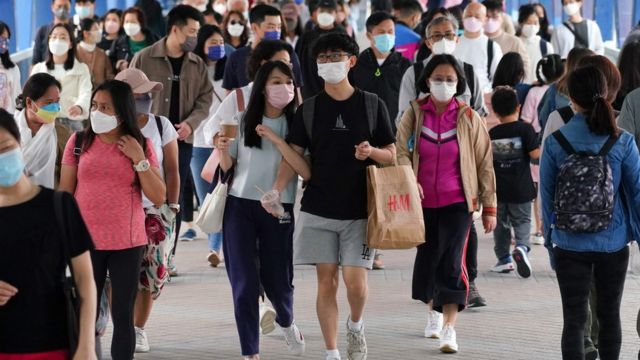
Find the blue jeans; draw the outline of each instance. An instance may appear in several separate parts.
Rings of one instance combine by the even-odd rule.
[[[214,149],[206,148],[194,147],[190,164],[193,177],[193,181],[198,199],[201,205],[203,203],[207,193],[211,186],[211,184],[203,179],[200,175],[207,160]],[[220,252],[223,237],[222,232],[216,233],[208,234],[209,248],[212,251]]]

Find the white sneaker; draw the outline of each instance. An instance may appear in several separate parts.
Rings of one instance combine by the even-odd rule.
[[[427,324],[425,328],[424,335],[425,338],[440,339],[443,323],[443,315],[436,311],[430,310],[427,315]]]
[[[136,327],[135,326],[136,340],[135,353],[144,353],[149,352],[150,348],[148,341],[148,339],[146,333],[143,329]]]
[[[349,360],[366,360],[368,351],[366,341],[364,334],[364,324],[359,331],[354,331],[349,328],[349,320],[347,320],[347,352]]]
[[[453,327],[446,325],[443,330],[440,341],[440,346],[439,348],[441,352],[446,353],[454,353],[458,352],[458,345],[456,341],[456,333]]]
[[[303,335],[295,324],[296,323],[292,323],[290,327],[284,328],[280,328],[282,329],[287,347],[290,352],[295,355],[300,355],[304,354],[305,350],[305,341]]]
[[[260,332],[262,335],[266,335],[274,331],[276,327],[275,323],[276,313],[274,309],[264,303],[260,303],[259,308],[259,318]]]
[[[544,242],[545,240],[542,234],[541,233],[537,233],[533,235],[531,239],[531,244],[536,245],[544,245]]]
[[[491,272],[502,273],[508,273],[515,270],[514,263],[510,261],[505,263],[498,262],[495,266],[491,267],[489,271]]]
[[[325,360],[341,360],[341,357],[339,356],[335,357],[337,356],[327,354],[325,358]]]

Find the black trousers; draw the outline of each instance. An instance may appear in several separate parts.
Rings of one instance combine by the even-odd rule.
[[[444,207],[431,209],[423,208],[426,240],[425,244],[418,246],[414,266],[412,284],[412,298],[427,303],[432,300],[434,310],[442,312],[442,306],[446,304],[457,304],[461,311],[466,307],[468,291],[468,277],[466,267],[465,254],[469,229],[472,222],[472,215],[468,211],[466,203],[457,203]]]
[[[595,284],[597,299],[596,313],[600,328],[598,340],[600,360],[614,360],[619,358],[621,343],[621,331],[620,306],[629,258],[629,248],[625,246],[622,250],[614,253],[590,252],[577,252],[554,248],[556,263],[556,272],[562,300],[564,324],[562,338],[562,354],[564,360],[573,359],[584,360],[584,333],[587,316],[589,297],[589,291],[593,277]]]
[[[477,259],[478,247],[478,237],[474,222],[472,222],[470,226],[469,237],[468,236],[466,255],[466,264],[469,280],[469,282],[474,282],[477,277],[478,271]]]
[[[191,174],[190,165],[193,149],[193,145],[182,141],[178,141],[179,170],[180,184],[179,201],[181,208],[185,207],[184,201],[185,195],[185,184],[189,181]],[[175,257],[175,254],[178,242],[178,238],[180,233],[181,223],[184,217],[183,217],[182,211],[177,213],[176,220],[175,239],[172,253]]]
[[[131,360],[134,354],[135,346],[135,332],[133,320],[134,305],[138,289],[139,276],[144,246],[121,250],[95,250],[91,252],[91,257],[95,281],[98,295],[102,293],[108,271],[111,282],[112,295],[111,314],[113,322],[113,334],[111,346],[111,356],[113,360]],[[100,305],[98,300],[98,315]]]

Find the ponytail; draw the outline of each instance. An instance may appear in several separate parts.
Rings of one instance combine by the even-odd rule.
[[[591,132],[598,135],[605,135],[618,136],[620,130],[617,126],[613,109],[607,98],[607,80],[601,71],[595,66],[589,65],[575,69],[568,77],[568,88],[571,101],[578,105],[584,110],[582,114],[586,117],[586,121]]]

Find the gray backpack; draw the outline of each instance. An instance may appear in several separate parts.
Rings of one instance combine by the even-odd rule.
[[[554,202],[554,210],[556,217],[554,228],[573,233],[595,233],[606,229],[612,221],[613,213],[615,192],[611,168],[607,160],[607,155],[619,137],[611,136],[597,154],[586,152],[576,152],[559,129],[552,134],[568,155],[560,167],[556,182]]]

